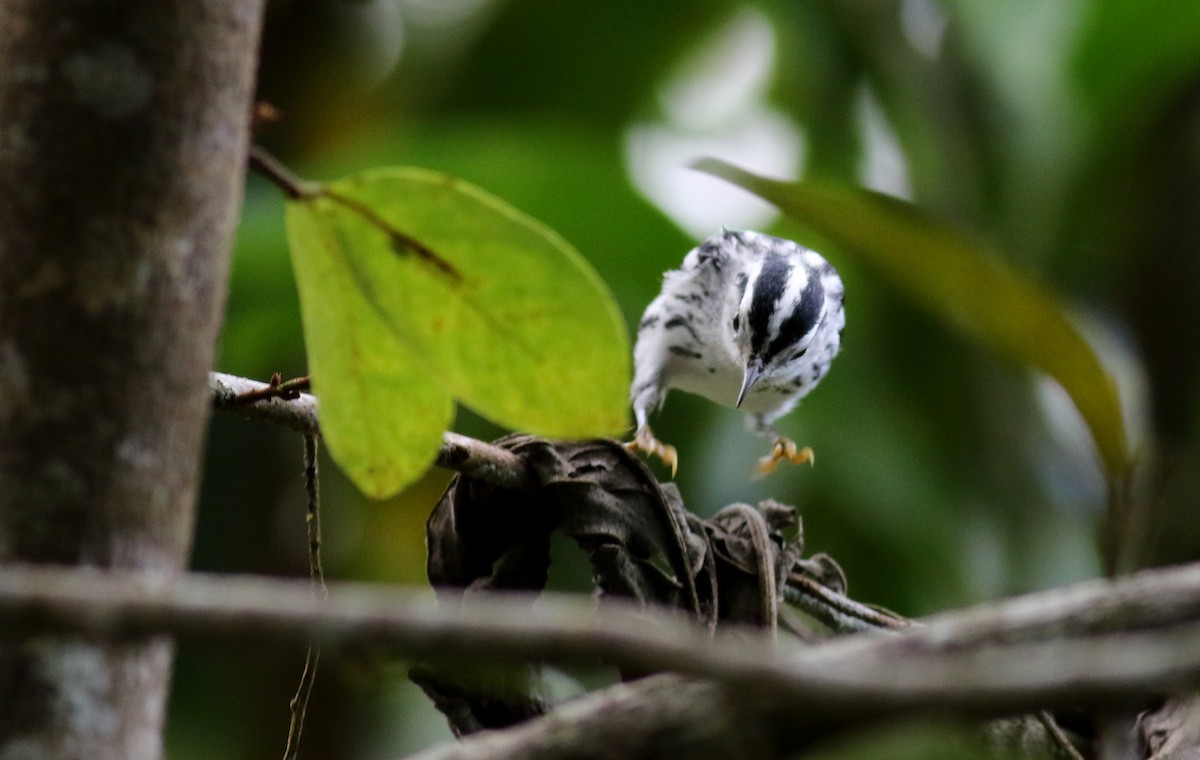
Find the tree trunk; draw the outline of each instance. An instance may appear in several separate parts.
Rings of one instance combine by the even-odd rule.
[[[147,584],[164,583],[186,566],[208,402],[207,378],[224,304],[229,246],[239,210],[262,0],[136,0],[53,3],[42,0],[6,0],[0,4],[0,562],[64,563],[95,568],[134,568],[144,572]],[[106,644],[59,636],[40,636],[0,648],[0,757],[158,758],[173,654],[169,640],[160,638]]]

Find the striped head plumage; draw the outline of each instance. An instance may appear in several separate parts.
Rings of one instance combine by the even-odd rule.
[[[724,231],[689,252],[680,269],[666,273],[661,294],[648,306],[638,329],[631,400],[639,429],[633,447],[657,454],[674,467],[675,451],[654,439],[647,423],[648,414],[662,405],[670,388],[677,388],[747,412],[756,430],[776,437],[773,455],[759,468],[768,471],[780,460],[811,461],[811,449],[797,450],[793,443],[775,433],[770,423],[789,412],[822,380],[839,350],[844,321],[844,286],[835,269],[821,255],[794,242],[754,232]]]

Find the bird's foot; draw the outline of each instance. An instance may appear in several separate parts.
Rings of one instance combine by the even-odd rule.
[[[796,464],[802,464],[806,462],[811,466],[814,462],[813,450],[809,447],[798,448],[796,443],[785,437],[776,438],[771,454],[760,459],[755,470],[757,476],[761,477],[771,474],[780,462],[786,460]]]
[[[663,443],[656,439],[648,425],[638,429],[634,439],[626,444],[626,448],[632,452],[639,452],[658,457],[671,471],[672,479],[676,475],[678,461],[676,447]]]

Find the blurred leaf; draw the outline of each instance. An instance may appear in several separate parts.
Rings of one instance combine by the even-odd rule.
[[[928,216],[915,206],[880,194],[807,182],[783,183],[759,177],[712,158],[697,163],[697,169],[726,179],[776,204],[804,229],[866,263],[908,295],[987,346],[1051,375],[1065,388],[1087,422],[1110,477],[1123,478],[1129,467],[1128,445],[1116,386],[1092,349],[1067,318],[1061,305],[1050,292],[1006,264],[995,252]]]
[[[552,436],[593,436],[613,433],[625,427],[629,350],[625,325],[604,284],[576,251],[552,231],[477,188],[444,174],[417,169],[380,169],[330,183],[313,196],[289,203],[289,235],[296,252],[298,273],[304,314],[312,371],[322,396],[322,424],[332,452],[367,493],[386,496],[424,471],[450,418],[441,412],[452,396],[498,424]],[[410,413],[410,393],[424,429],[413,437],[426,447],[424,460],[414,454],[385,476],[363,477],[363,463],[350,464],[338,441],[357,440],[356,453],[376,468],[389,452],[361,442],[364,429],[377,425],[398,434],[405,425],[384,416]],[[330,399],[329,387],[346,383],[355,389]],[[373,388],[369,404],[361,396],[367,385]],[[376,373],[385,381],[385,388],[374,385]],[[330,435],[329,425],[349,426]],[[375,360],[376,354],[387,354],[392,360]]]
[[[432,463],[446,429],[453,417],[452,397],[402,350],[388,325],[374,311],[357,286],[342,249],[320,208],[329,201],[287,203],[287,226],[300,300],[306,347],[315,392],[320,396],[321,431],[341,469],[367,494],[380,499],[399,491],[420,476]]]

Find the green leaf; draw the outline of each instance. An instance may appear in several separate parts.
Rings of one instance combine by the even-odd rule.
[[[577,252],[553,232],[481,190],[449,176],[420,169],[396,168],[369,171],[332,183],[288,203],[289,237],[293,247],[312,374],[322,399],[322,428],[335,458],[367,493],[380,496],[383,481],[394,491],[426,468],[448,423],[452,397],[501,425],[548,436],[583,437],[616,433],[626,426],[626,393],[629,371],[629,345],[624,323],[605,285]],[[382,480],[376,469],[386,463],[390,445],[403,449],[403,460]],[[425,456],[415,456],[416,443],[396,440],[404,434],[419,442]],[[375,475],[359,479],[368,467]],[[362,456],[368,464],[349,461]]]
[[[550,436],[584,437],[617,432],[626,425],[625,396],[629,381],[629,344],[624,322],[606,287],[575,249],[544,226],[466,182],[423,169],[375,169],[329,184],[316,204],[342,248],[365,297],[438,382],[464,404],[498,424]]]
[[[1108,473],[1116,481],[1128,473],[1130,454],[1116,386],[1087,342],[1074,327],[1052,293],[1009,265],[994,251],[939,222],[911,204],[873,192],[828,186],[810,182],[784,183],[760,177],[720,161],[705,158],[695,168],[733,182],[775,204],[817,241],[832,243],[847,255],[855,256],[905,293],[989,348],[1041,370],[1056,379],[1069,394],[1088,425]]]
[[[376,314],[357,287],[351,271],[318,206],[308,202],[293,201],[286,204],[287,227],[299,295],[309,367],[314,391],[320,398],[321,433],[338,464],[365,494],[383,499],[407,486],[430,467],[453,415],[453,398],[404,352],[387,324]]]
[[[625,324],[607,288],[578,252],[552,231],[476,187],[443,174],[420,169],[398,168],[369,171],[329,184],[315,204],[341,244],[359,287],[373,306],[436,381],[473,410],[503,426],[554,436],[580,437],[616,433],[627,425],[626,400],[630,355]]]

